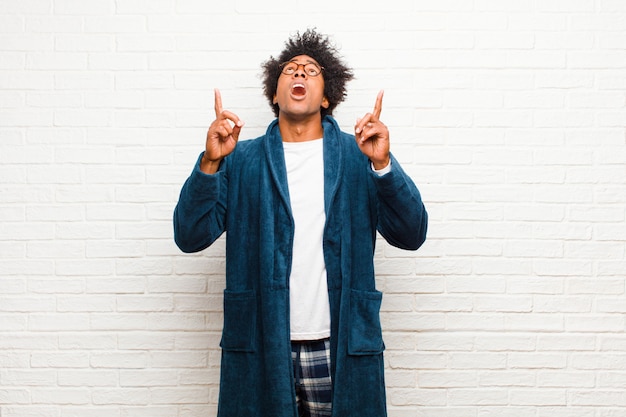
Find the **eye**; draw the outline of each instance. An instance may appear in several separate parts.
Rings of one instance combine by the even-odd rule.
[[[294,73],[297,69],[297,65],[296,65],[293,63],[287,63],[283,65],[282,71],[283,73],[289,75]]]

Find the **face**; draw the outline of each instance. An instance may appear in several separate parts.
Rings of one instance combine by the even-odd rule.
[[[314,59],[306,55],[299,55],[288,61],[300,65],[290,74],[281,73],[278,80],[277,90],[273,99],[274,104],[278,105],[280,115],[292,118],[302,118],[320,113],[320,108],[328,108],[329,104],[328,100],[324,95],[324,84],[323,73],[314,76],[304,68],[304,64],[314,64],[321,67]]]

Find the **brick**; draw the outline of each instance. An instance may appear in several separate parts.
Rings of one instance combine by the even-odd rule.
[[[566,372],[560,371],[547,370],[538,372],[537,377],[537,385],[540,387],[557,388],[561,387],[576,388],[594,388],[593,374],[589,372]]]
[[[508,364],[513,369],[540,369],[544,370],[549,369],[564,369],[567,364],[567,358],[560,354],[550,354],[546,353],[540,354],[534,352],[532,353],[511,353],[508,358]]]
[[[82,143],[84,139],[84,135],[83,133],[72,128],[51,128],[42,127],[40,128],[35,128],[29,129],[26,136],[28,143],[37,144],[74,144],[74,145]],[[53,97],[60,97],[57,92]]]
[[[160,296],[117,296],[116,301],[117,311],[122,311],[137,312],[141,311],[150,312],[160,312],[173,311],[174,307],[174,303],[172,297]]]
[[[121,406],[121,417],[168,417],[176,414],[180,407],[176,406],[168,406],[165,405],[161,406]],[[196,411],[194,409],[194,414],[190,415],[201,415],[205,414],[210,415],[210,412],[202,410]],[[218,413],[216,409],[214,413]],[[77,415],[76,417],[81,417]]]
[[[25,331],[27,327],[27,323],[26,318],[22,316],[22,314],[19,315],[11,313],[7,313],[5,314],[0,314],[2,321],[0,324],[0,331]]]
[[[624,370],[624,355],[620,353],[613,354],[599,353],[587,353],[583,354],[576,354],[572,355],[572,363],[571,367],[574,369],[583,370],[608,370],[617,371]]]
[[[71,186],[73,185],[64,186],[60,185],[57,189],[56,194],[56,200],[65,203],[92,203],[108,201],[112,200],[112,194],[110,190],[104,186],[93,186],[86,187],[81,185],[79,186]],[[86,220],[93,220],[87,216]],[[82,225],[87,227],[89,224]]]
[[[144,16],[121,16],[117,15],[113,16],[106,16],[100,15],[98,16],[87,16],[84,18],[85,24],[84,32],[93,33],[117,34],[122,33],[138,33],[145,32],[146,28],[146,20]]]
[[[82,311],[79,313],[68,313],[42,314],[38,313],[29,315],[29,329],[33,331],[50,331],[54,330],[61,331],[72,331],[87,330],[89,327],[89,316],[86,311]]]
[[[0,402],[4,404],[10,404],[14,405],[19,404],[31,404],[31,393],[29,389],[10,388],[0,390]]]
[[[114,2],[109,0],[101,1],[91,0],[87,1],[71,0],[55,0],[55,12],[61,15],[105,15],[113,14],[115,6]]]
[[[165,331],[181,330],[184,331],[198,331],[206,329],[206,324],[203,316],[195,314],[166,314],[161,313],[157,314],[151,314],[148,321],[148,326],[150,330]]]
[[[113,50],[114,45],[113,38],[108,35],[86,34],[83,33],[79,35],[67,34],[55,36],[55,50],[65,52],[109,52]]]
[[[0,35],[0,42],[3,46],[3,50],[8,51],[35,51],[46,50],[53,51],[53,37],[47,34],[33,34],[29,33],[27,34],[22,34],[18,36],[12,34],[8,36],[4,34]]]
[[[130,352],[114,352],[110,353],[95,353],[91,355],[89,361],[91,366],[95,368],[133,369],[142,369],[147,365],[148,357],[147,353],[139,352],[140,353]]]
[[[621,391],[622,390],[578,390],[576,391],[572,391],[571,396],[571,403],[576,406],[600,406],[605,407],[607,406],[622,407],[626,406],[626,399]]]
[[[118,410],[112,406],[110,407],[102,406],[98,406],[96,409],[92,406],[87,406],[83,407],[79,406],[73,406],[71,407],[67,406],[63,408],[63,417],[79,417],[88,414],[93,417],[107,417],[111,415],[111,413],[116,413]]]
[[[202,404],[208,402],[209,398],[209,389],[205,387],[198,387],[196,388],[191,387],[187,388],[155,388],[150,391],[153,403],[158,404]]]
[[[24,18],[20,16],[10,16],[6,15],[4,16],[0,16],[0,24],[2,28],[2,33],[18,33],[23,32],[24,22]]]
[[[422,314],[398,312],[394,312],[392,313],[388,313],[381,317],[381,320],[385,329],[392,331],[415,331],[440,330],[445,327],[445,322],[443,314],[440,313],[436,314]]]
[[[519,331],[555,332],[562,331],[564,330],[565,325],[562,317],[555,316],[548,314],[510,314],[505,319],[507,329],[513,329]]]
[[[389,390],[389,401],[391,405],[400,406],[413,405],[422,407],[425,406],[443,406],[447,404],[446,391],[442,389],[426,389],[422,390],[412,389],[396,389],[398,388]]]
[[[37,294],[78,294],[84,292],[84,283],[80,280],[75,279],[49,278],[34,279],[31,277],[28,281],[28,291]]]
[[[26,353],[17,353],[11,352],[13,353],[0,353],[0,365],[4,368],[27,368],[29,365],[29,355]]]
[[[88,69],[96,71],[108,70],[121,71],[135,71],[146,70],[148,65],[148,57],[131,53],[99,52],[101,53],[89,54]]]
[[[479,385],[486,387],[532,387],[536,386],[536,378],[534,374],[526,371],[514,370],[485,370],[479,372]]]
[[[578,351],[588,351],[595,350],[596,338],[592,335],[581,334],[579,335],[554,335],[546,334],[544,335],[539,335],[537,342],[539,351],[560,351],[569,350],[573,352]]]
[[[63,333],[58,336],[58,348],[65,350],[113,350],[117,348],[117,337],[113,334],[104,334],[80,332],[81,333]]]
[[[138,330],[142,330],[146,329],[148,320],[146,316],[142,314],[103,313],[103,314],[92,315],[90,323],[90,330],[98,332],[107,331]]]
[[[133,388],[135,389],[128,388],[122,389],[108,388],[100,388],[93,391],[92,396],[93,405],[134,405],[138,406],[142,405],[146,405],[150,403],[150,391],[146,388]]]
[[[115,85],[118,90],[132,90],[159,89],[172,88],[174,85],[174,76],[166,73],[154,73],[150,71],[140,72],[134,71],[129,73],[121,71],[115,74]]]
[[[473,387],[477,386],[478,379],[475,371],[451,371],[453,372],[445,371],[444,372],[438,371],[420,371],[418,374],[418,386],[421,388],[458,388]]]
[[[88,207],[86,214],[86,219],[90,221],[130,221],[128,220],[140,221],[145,218],[145,208],[139,205],[133,204],[98,204]],[[106,242],[93,242],[89,248],[91,250],[90,255],[95,257],[105,255],[107,250],[115,251],[114,246],[122,247],[123,246],[130,247],[133,243],[117,242],[113,242],[109,243],[109,250]],[[129,252],[126,256],[132,256],[133,252]],[[137,248],[133,251],[136,255]],[[98,249],[99,245],[103,249]]]
[[[470,351],[474,349],[475,343],[475,337],[471,332],[463,333],[455,332],[454,334],[450,333],[437,333],[429,332],[428,336],[421,337],[418,339],[416,347],[420,351]],[[408,346],[404,349],[409,350]]]
[[[170,368],[172,363],[176,363],[176,366],[182,368],[204,368],[207,364],[207,357],[206,353],[198,351],[193,351],[191,352],[178,352],[174,353],[168,352],[162,352],[156,353],[151,356],[151,366],[155,368]]]
[[[566,406],[568,394],[564,388],[560,390],[556,389],[548,390],[549,389],[537,390],[527,389],[529,390],[514,390],[510,393],[511,397],[510,403],[513,405],[522,406],[534,405],[539,407],[546,406]]]
[[[86,54],[75,51],[69,51],[65,52],[56,52],[34,53],[28,53],[26,61],[26,69],[31,70],[83,70],[87,69],[88,56]]]
[[[139,333],[135,332],[131,334],[120,335],[118,338],[119,342],[119,348],[126,350],[172,350],[174,346],[174,334],[164,333],[156,335],[149,333]]]
[[[178,372],[173,370],[121,370],[119,377],[119,382],[122,387],[152,387],[175,386],[177,385],[178,377]]]
[[[2,269],[0,269],[0,277],[25,275],[34,276],[48,276],[54,273],[54,261],[50,260],[44,260],[28,259],[26,260],[7,260],[2,262]]]
[[[541,313],[581,313],[590,312],[592,308],[592,300],[588,297],[583,297],[569,296],[565,297],[545,296],[540,295],[533,297],[533,311]]]
[[[86,278],[85,289],[86,293],[103,294],[116,294],[120,293],[125,294],[131,294],[144,293],[146,288],[146,282],[144,277],[119,277],[121,278],[107,277],[103,278],[99,277]]]
[[[54,297],[14,297],[16,296],[8,297],[4,296],[0,298],[0,312],[8,312],[12,313],[17,312],[22,312],[26,313],[31,312],[54,312],[56,309],[56,303]]]
[[[138,241],[91,241],[87,243],[85,254],[86,258],[107,258],[130,257],[134,258],[143,256],[145,253],[145,246],[144,242]]]
[[[25,68],[26,53],[17,51],[13,52],[14,51],[6,52],[2,51],[0,54],[0,69],[4,70],[8,70],[19,71]],[[7,84],[6,81],[3,81],[2,77],[0,77],[0,83]]]
[[[107,93],[101,92],[87,93],[85,96],[85,107],[90,108],[103,108],[107,109],[124,108],[142,108],[144,105],[144,100],[143,95],[136,92],[129,91],[125,92],[121,92]]]
[[[507,390],[499,389],[451,389],[449,392],[449,404],[456,406],[465,406],[469,405],[480,406],[485,406],[504,405],[509,403]]]
[[[566,318],[565,325],[566,330],[573,332],[581,332],[579,333],[588,332],[598,333],[611,332],[618,332],[623,329],[626,324],[624,317],[620,316],[600,315],[595,316],[585,316],[573,318]]]
[[[3,416],[8,417],[55,417],[59,415],[59,411],[60,407],[58,406],[42,405],[43,406],[25,405],[10,405],[12,406],[3,407]]]
[[[440,296],[415,296],[415,310],[423,312],[427,311],[436,312],[446,312],[471,311],[473,308],[473,303],[471,299],[464,297],[445,295]],[[389,299],[388,295],[383,299]]]
[[[0,88],[8,90],[41,90],[52,89],[54,85],[54,78],[52,74],[29,71],[25,71],[23,69],[19,72],[3,72],[0,76]]]
[[[116,387],[119,381],[118,372],[114,371],[88,370],[62,370],[58,372],[58,385],[62,387]]]
[[[78,369],[88,367],[89,359],[87,354],[73,353],[57,353],[59,352],[51,353],[44,352],[40,353],[34,353],[31,358],[31,367],[34,368],[74,368]]]
[[[5,370],[0,373],[0,378],[4,386],[28,386],[32,387],[39,386],[48,386],[56,384],[56,373],[51,370],[20,370],[8,369],[10,370]]]
[[[60,312],[110,312],[115,310],[115,299],[111,297],[95,296],[65,296],[57,298],[57,310]]]
[[[208,384],[215,385],[219,384],[219,377],[215,374],[214,370],[209,368],[205,370],[200,369],[198,370],[191,369],[180,372],[180,385],[206,385]],[[410,376],[414,373],[409,372]],[[411,379],[408,376],[407,379]]]
[[[113,261],[103,260],[66,260],[56,262],[56,274],[59,276],[93,276],[112,275],[114,267]]]

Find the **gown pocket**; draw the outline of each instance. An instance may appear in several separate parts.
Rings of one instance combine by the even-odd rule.
[[[225,351],[246,352],[254,352],[255,348],[256,325],[257,313],[255,292],[253,290],[241,291],[236,291],[224,290],[224,322],[221,342],[220,345]]]
[[[385,347],[383,342],[381,325],[380,320],[380,310],[382,302],[382,293],[379,291],[367,291],[351,290],[350,311],[350,318],[348,338],[348,353],[351,355],[370,355],[382,353]]]

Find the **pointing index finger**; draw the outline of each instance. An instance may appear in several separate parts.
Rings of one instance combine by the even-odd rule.
[[[220,90],[216,88],[214,91],[215,95],[215,108],[216,118],[219,118],[223,110],[222,105],[221,95]]]
[[[382,101],[384,93],[384,91],[380,90],[377,96],[376,102],[374,107],[373,114],[376,119],[379,119],[380,115],[382,111]]]

